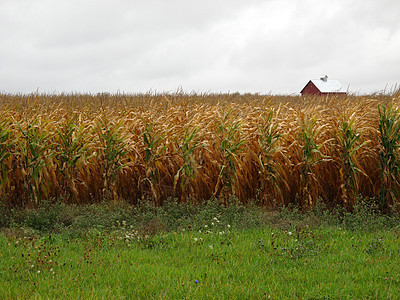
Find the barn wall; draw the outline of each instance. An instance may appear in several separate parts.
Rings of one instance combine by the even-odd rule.
[[[301,93],[303,95],[320,95],[322,94],[316,86],[310,81],[304,88]]]

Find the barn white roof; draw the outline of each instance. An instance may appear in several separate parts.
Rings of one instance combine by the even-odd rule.
[[[345,92],[341,84],[338,80],[331,80],[327,78],[327,76],[323,77],[319,78],[321,79],[312,79],[311,82],[321,91],[319,92],[326,93]]]

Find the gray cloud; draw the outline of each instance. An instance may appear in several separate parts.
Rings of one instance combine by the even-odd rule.
[[[328,1],[322,0],[245,1],[233,0],[192,2],[180,0],[162,1],[129,1],[125,0],[105,1],[3,0],[0,4],[0,34],[2,41],[0,52],[0,90],[8,92],[30,92],[38,89],[45,92],[60,91],[100,92],[104,91],[145,92],[151,89],[159,91],[172,91],[181,86],[186,90],[221,92],[231,91],[250,92],[297,93],[309,79],[326,73],[332,78],[338,79],[351,90],[363,93],[376,91],[399,82],[400,50],[400,32],[397,13],[400,9],[400,2],[394,0],[374,1]]]

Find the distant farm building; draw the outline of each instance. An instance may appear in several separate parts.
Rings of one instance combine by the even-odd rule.
[[[302,96],[307,95],[346,95],[346,93],[347,92],[343,91],[343,88],[341,84],[338,80],[328,80],[328,76],[326,75],[318,79],[313,79],[308,82],[304,88],[300,92]]]

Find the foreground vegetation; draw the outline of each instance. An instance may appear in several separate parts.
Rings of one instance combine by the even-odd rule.
[[[296,208],[267,211],[255,206],[229,205],[225,207],[214,201],[201,204],[179,204],[174,201],[167,201],[163,207],[157,207],[148,202],[143,202],[137,206],[102,204],[80,206],[43,204],[36,210],[2,207],[0,243],[0,298],[138,298],[145,299],[188,298],[192,299],[219,298],[249,299],[260,298],[278,299],[311,298],[343,299],[348,298],[397,298],[400,292],[400,260],[399,217],[396,213],[383,215],[368,203],[360,201],[354,213],[348,213],[340,208],[330,211],[319,203],[313,211],[301,214]]]
[[[215,197],[225,204],[232,197],[244,203],[255,198],[260,204],[269,206],[294,204],[304,209],[312,208],[318,199],[323,199],[329,207],[340,205],[349,210],[353,209],[358,194],[375,199],[382,211],[397,206],[399,197],[399,176],[400,114],[398,106],[399,94],[364,97],[348,96],[343,98],[325,97],[310,98],[286,96],[240,95],[202,95],[177,93],[152,95],[110,95],[106,94],[90,95],[0,95],[0,201],[22,207],[38,205],[42,201],[61,196],[63,202],[81,204],[100,202],[105,199],[136,204],[139,199],[149,199],[159,206],[171,196],[183,202],[190,198],[199,202]]]
[[[0,94],[0,298],[124,298],[301,298],[395,298],[400,292],[399,200],[400,196],[400,123],[399,92],[387,95],[310,98],[285,96],[168,94],[149,95],[14,95]]]

